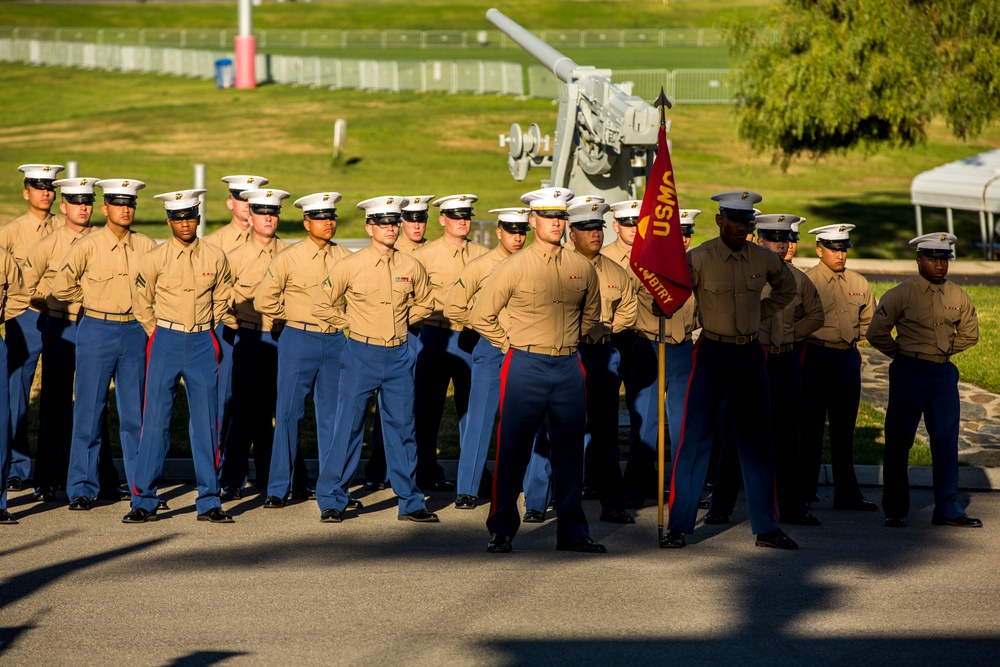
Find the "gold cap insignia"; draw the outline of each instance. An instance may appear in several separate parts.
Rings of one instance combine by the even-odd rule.
[[[841,225],[838,229],[839,232],[846,232],[847,230],[846,225]]]
[[[126,180],[122,182],[121,187],[127,187],[129,186],[129,182],[130,181]]]
[[[463,202],[467,200],[467,196],[466,195],[462,195],[458,200]]]
[[[941,234],[939,241],[943,242],[947,241],[947,234]]]
[[[324,194],[322,200],[323,202],[329,201],[330,197],[330,195],[328,194]]]
[[[79,183],[80,186],[86,186],[88,182],[87,179],[81,179],[81,181]]]
[[[267,190],[269,191],[266,191],[265,196],[266,198],[270,198],[273,196],[273,192],[271,190]]]
[[[784,222],[786,218],[786,216],[784,215],[779,215],[777,219],[778,222]]]
[[[749,192],[743,192],[741,195],[741,199],[744,200],[748,198],[749,198]]]
[[[633,201],[630,207],[630,208],[634,209],[639,207],[639,202],[637,201]]]
[[[248,185],[249,184],[253,184],[255,182],[255,178],[254,177],[249,177],[247,180]]]
[[[47,165],[43,167],[42,171],[46,172],[51,171],[51,167]]]
[[[183,197],[183,193],[181,192],[177,192],[174,197],[176,201],[177,200],[181,200]]]
[[[592,208],[591,209],[592,211],[596,211],[600,208],[600,204],[592,204]]]
[[[419,197],[415,197],[414,199],[413,197],[412,203],[417,204],[418,204],[421,202],[421,198]]]
[[[681,218],[687,218],[689,214],[687,211],[683,211],[680,215]]]
[[[394,197],[388,197],[386,201],[387,204],[392,204],[394,201]]]

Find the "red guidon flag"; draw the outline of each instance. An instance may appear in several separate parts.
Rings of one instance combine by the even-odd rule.
[[[683,246],[678,202],[671,161],[667,145],[665,127],[661,126],[658,135],[658,150],[647,185],[640,210],[639,222],[630,257],[631,268],[665,314],[669,315],[679,309],[692,294],[689,267]]]

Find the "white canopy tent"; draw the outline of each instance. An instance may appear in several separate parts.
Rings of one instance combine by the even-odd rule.
[[[946,209],[948,231],[954,234],[953,209],[979,212],[981,239],[985,259],[995,258],[993,250],[997,234],[994,221],[994,214],[1000,214],[1000,150],[994,150],[944,165],[920,174],[913,179],[911,186],[911,201],[915,207],[917,236],[923,234],[922,206]]]

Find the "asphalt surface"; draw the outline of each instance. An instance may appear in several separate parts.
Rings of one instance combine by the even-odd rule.
[[[237,518],[233,526],[196,522],[192,486],[164,488],[172,509],[151,524],[123,525],[126,503],[103,504],[88,512],[70,512],[64,504],[33,505],[27,493],[13,493],[10,505],[22,524],[0,527],[0,665],[300,665],[421,664],[428,665],[667,664],[679,661],[716,664],[970,664],[991,661],[1000,648],[1000,581],[995,575],[1000,539],[1000,494],[979,491],[967,497],[969,514],[983,518],[986,528],[970,529],[930,526],[931,492],[914,491],[910,527],[883,529],[880,514],[830,510],[833,489],[824,486],[813,512],[825,522],[821,528],[790,527],[802,550],[787,552],[755,547],[741,501],[732,526],[699,526],[688,547],[674,552],[657,548],[657,507],[641,509],[635,527],[592,522],[592,535],[609,547],[606,556],[556,552],[554,520],[521,529],[510,555],[486,554],[485,506],[468,512],[452,509],[449,496],[432,496],[428,505],[441,513],[440,525],[398,522],[391,490],[363,498],[367,507],[342,524],[321,524],[315,502],[295,503],[281,510],[264,510],[258,496],[227,505]],[[595,521],[599,507],[587,502],[588,516]],[[878,489],[867,489],[868,498],[879,500]]]

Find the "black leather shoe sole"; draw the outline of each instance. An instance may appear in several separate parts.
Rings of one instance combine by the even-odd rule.
[[[20,522],[11,514],[5,510],[0,510],[0,525],[15,525]]]
[[[320,521],[324,523],[341,523],[343,519],[342,513],[336,509],[333,508],[322,511]]]
[[[425,509],[422,509],[408,514],[399,514],[397,518],[401,521],[408,521],[428,523],[435,523],[439,522],[439,517],[435,514]]]
[[[883,526],[889,528],[904,528],[907,524],[905,518],[892,518],[886,517],[883,521]]]
[[[122,520],[123,523],[143,523],[157,520],[155,512],[149,512],[140,508],[134,508],[124,516]]]
[[[157,509],[157,511],[166,511],[170,509],[167,503],[167,501],[160,499],[162,500],[158,500]]]
[[[557,543],[556,549],[560,551],[571,551],[579,553],[606,553],[607,549],[604,545],[596,542],[590,538],[588,537],[572,542]]]
[[[950,519],[937,516],[932,517],[932,525],[943,525],[957,527],[977,528],[983,526],[981,519],[969,517],[964,514],[960,516]]]
[[[264,502],[263,507],[269,509],[276,509],[285,507],[285,501],[281,498],[273,496],[268,496]]]
[[[75,511],[86,511],[92,509],[92,504],[89,498],[80,496],[72,499],[69,504],[69,509]]]
[[[799,547],[797,543],[781,531],[779,530],[771,533],[765,533],[756,536],[755,545],[759,547],[765,547],[786,550],[797,550]]]
[[[602,523],[603,522],[625,525],[635,524],[635,518],[629,513],[622,510],[613,510],[615,511],[601,512],[599,519]]]
[[[683,532],[671,530],[660,539],[660,548],[675,549],[684,548],[686,545],[686,539]]]
[[[455,509],[475,509],[477,501],[477,497],[470,495],[465,494],[457,496],[455,503]]]
[[[7,481],[7,491],[21,491],[23,488],[23,480],[18,477],[10,477]]]
[[[213,523],[235,523],[234,518],[219,508],[214,508],[206,512],[197,515],[197,521],[205,521]]]
[[[703,522],[704,525],[722,525],[730,523],[730,516],[719,514],[712,514],[711,512],[704,517]]]
[[[545,520],[545,514],[537,510],[527,510],[521,519],[526,523],[543,523]]]
[[[492,553],[508,553],[512,551],[512,538],[505,536],[495,535],[487,545],[487,552]]]

